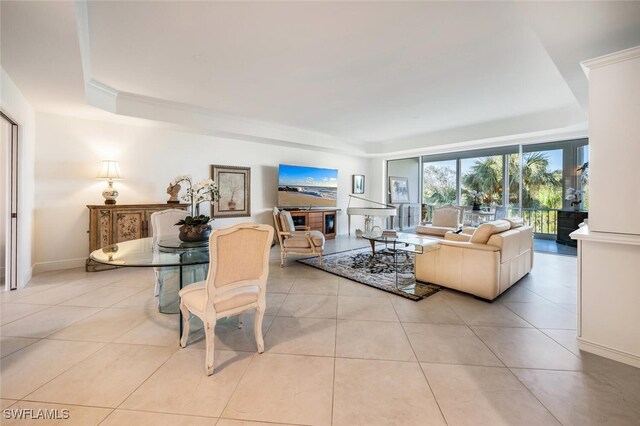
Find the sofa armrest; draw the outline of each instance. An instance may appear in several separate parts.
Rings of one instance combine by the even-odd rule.
[[[461,234],[463,233],[458,234],[454,232],[450,231],[445,234],[444,239],[448,241],[468,242],[470,240],[471,236],[467,234]]]
[[[448,246],[453,247],[470,250],[475,250],[491,252],[497,252],[501,250],[494,246],[467,242],[446,240],[446,239],[439,243],[443,246]]]

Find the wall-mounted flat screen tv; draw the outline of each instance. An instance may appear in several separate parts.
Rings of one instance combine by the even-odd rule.
[[[279,207],[337,207],[337,186],[338,170],[321,168],[289,165],[280,164],[279,169],[278,202]]]

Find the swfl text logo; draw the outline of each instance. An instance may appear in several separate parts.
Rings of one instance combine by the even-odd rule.
[[[13,419],[24,420],[28,419],[33,420],[65,420],[70,418],[70,414],[68,409],[25,409],[19,408],[17,409],[6,409],[3,411],[4,419]]]

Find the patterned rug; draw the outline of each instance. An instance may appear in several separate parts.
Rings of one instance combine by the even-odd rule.
[[[336,275],[391,293],[416,301],[432,295],[439,291],[440,287],[435,285],[416,282],[414,274],[414,255],[410,253],[399,253],[397,257],[398,285],[403,291],[396,288],[396,267],[394,263],[394,257],[392,253],[381,253],[377,251],[375,256],[371,256],[371,249],[367,247],[322,256],[324,265],[320,266],[318,257],[302,259],[297,261]]]

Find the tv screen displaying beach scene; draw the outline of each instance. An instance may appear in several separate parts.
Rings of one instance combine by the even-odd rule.
[[[279,207],[337,207],[337,186],[338,170],[321,168],[288,165],[280,164],[279,169],[278,202]]]

